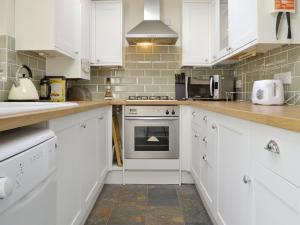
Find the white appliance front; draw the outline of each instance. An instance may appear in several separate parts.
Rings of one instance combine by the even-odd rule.
[[[29,149],[24,149],[24,151],[0,161],[0,225],[56,225],[56,200],[57,190],[56,177],[57,155],[57,141],[55,137],[52,137]]]

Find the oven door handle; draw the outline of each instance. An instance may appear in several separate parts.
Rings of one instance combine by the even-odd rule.
[[[125,117],[125,120],[179,120],[179,117]]]

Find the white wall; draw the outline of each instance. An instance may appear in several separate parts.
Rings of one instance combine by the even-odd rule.
[[[13,36],[15,35],[14,22],[14,11],[15,1],[13,0],[0,0],[0,35],[3,34]]]
[[[161,20],[168,25],[175,31],[178,33],[179,37],[181,36],[181,0],[161,0]],[[124,15],[125,23],[124,28],[126,33],[142,21],[143,21],[144,9],[144,0],[125,0],[124,3],[124,11],[125,17]],[[178,40],[177,45],[180,45],[180,40]]]

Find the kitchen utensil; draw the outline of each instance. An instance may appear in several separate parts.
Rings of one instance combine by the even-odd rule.
[[[16,77],[13,83],[8,96],[8,100],[11,101],[37,101],[39,100],[39,96],[36,88],[32,81],[32,73],[31,69],[27,66],[23,65],[18,68],[18,69],[16,73]],[[24,73],[20,76],[21,69],[22,70],[26,70],[28,74]]]
[[[280,105],[284,104],[284,93],[283,82],[280,80],[260,80],[254,82],[252,94],[252,104],[269,105]]]

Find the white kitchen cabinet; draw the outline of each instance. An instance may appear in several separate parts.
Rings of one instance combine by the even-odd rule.
[[[108,171],[108,161],[109,163],[108,156],[108,149],[111,149],[111,145],[108,140],[111,139],[110,131],[109,126],[111,126],[110,123],[109,116],[110,116],[109,112],[106,111],[101,114],[97,119],[97,137],[99,153],[98,158],[98,178],[100,183],[104,183],[105,178]]]
[[[192,135],[191,140],[192,138],[191,145],[191,172],[196,184],[199,185],[200,177],[200,171],[201,153],[200,136],[202,136],[202,134],[200,126],[193,124],[192,125]]]
[[[300,15],[291,13],[291,22],[292,38],[291,40],[287,39],[287,34],[288,28],[285,15],[282,19],[278,39],[276,38],[275,29],[277,14],[273,12],[274,6],[274,0],[267,0],[263,1],[255,0],[246,0],[242,1],[238,0],[218,0],[220,5],[220,23],[222,26],[222,19],[224,18],[223,22],[225,23],[227,16],[222,9],[222,2],[228,2],[228,45],[224,48],[219,48],[218,62],[237,55],[242,55],[250,51],[254,51],[258,53],[264,53],[269,50],[276,48],[284,44],[300,44],[300,32],[296,25],[300,23]],[[220,29],[219,38],[222,42],[222,29]],[[300,5],[296,3],[296,11],[300,11]]]
[[[249,225],[250,219],[251,188],[250,183],[247,183],[250,176],[249,165],[250,161],[249,148],[249,136],[248,123],[244,121],[223,116],[218,119],[219,138],[217,158],[218,165],[217,166],[217,192],[216,219],[220,225]]]
[[[97,122],[98,118],[90,118],[92,119],[85,120],[80,124],[81,132],[80,131],[81,143],[81,184],[82,191],[81,189],[82,206],[89,206],[92,202],[95,197],[99,183],[98,175],[98,170],[100,154],[99,147],[100,147],[97,143],[97,139],[98,137],[97,132],[98,128],[97,127],[98,123]]]
[[[257,38],[257,14],[258,9],[257,8],[257,0],[242,0],[244,1],[236,0],[228,0],[228,28],[229,32],[228,39],[228,51],[233,51],[238,49],[253,41]],[[274,35],[274,30],[270,33]]]
[[[254,163],[253,179],[252,183],[253,187],[253,201],[251,213],[251,217],[252,225],[296,225],[300,224],[300,189],[287,181],[287,180],[279,176],[275,173],[267,169],[259,163]]]
[[[78,53],[76,54],[74,59],[69,58],[60,56],[61,57],[46,57],[46,74],[49,76],[59,76],[63,75],[67,78],[77,79],[81,79],[90,80],[90,56],[91,58],[90,49],[91,49],[90,44],[91,20],[91,6],[92,4],[90,0],[80,0],[80,4],[77,10],[76,16],[74,19],[77,25],[78,34],[75,37],[76,45],[76,49],[78,49]]]
[[[207,129],[206,130],[202,137],[200,137],[201,145],[201,161],[200,166],[201,164],[200,175],[200,188],[202,192],[202,195],[208,207],[212,210],[214,210],[216,197],[216,184],[217,178],[216,174],[217,164],[217,160],[216,156],[218,144],[218,129],[217,124],[211,121],[208,121]]]
[[[210,1],[206,0],[183,0],[182,7],[182,66],[206,66],[210,64],[211,56],[211,25],[210,21],[211,9]]]
[[[58,167],[57,178],[58,182],[57,203],[57,225],[71,225],[79,224],[81,219],[82,212],[81,207],[81,198],[80,194],[81,190],[80,184],[81,180],[80,173],[81,165],[80,161],[81,157],[80,140],[81,139],[73,137],[80,137],[80,126],[74,122],[64,129],[61,129],[55,132],[58,138],[58,147],[59,151],[58,160]]]
[[[75,20],[78,16],[78,8],[80,4],[80,0],[46,0],[42,1],[38,0],[15,0],[15,23],[16,45],[16,50],[41,52],[51,56],[67,56],[73,58],[75,57],[79,50],[76,44],[76,38],[79,34],[78,29],[78,25]]]
[[[108,170],[108,147],[112,145],[109,134],[111,130],[108,117],[111,116],[111,107],[105,108],[97,109],[73,115],[49,121],[49,128],[53,130],[57,136],[59,145],[58,168],[58,182],[57,211],[58,215],[57,222],[58,225],[76,225],[83,224],[93,206],[102,187]]]
[[[91,59],[93,66],[122,66],[123,62],[123,5],[122,0],[108,0],[106,1],[94,1],[92,7],[92,17],[91,40]]]

